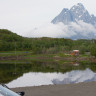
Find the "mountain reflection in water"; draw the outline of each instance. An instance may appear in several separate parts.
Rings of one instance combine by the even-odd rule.
[[[74,70],[70,72],[67,72],[63,74],[64,73],[55,73],[57,72],[51,73],[45,73],[37,72],[39,73],[35,72],[31,72],[23,74],[24,75],[20,77],[15,80],[14,80],[11,82],[7,84],[7,86],[13,88],[18,87],[33,86],[48,85],[53,84],[51,85],[56,84],[63,84],[76,83],[83,82],[96,81],[96,73],[95,73],[89,69],[87,68],[86,70],[82,71],[78,70]]]

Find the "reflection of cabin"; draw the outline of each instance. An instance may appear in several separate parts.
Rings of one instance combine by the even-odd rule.
[[[71,54],[71,55],[75,56],[79,56],[79,50],[73,50]]]

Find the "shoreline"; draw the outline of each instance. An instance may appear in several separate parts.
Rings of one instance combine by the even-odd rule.
[[[37,57],[39,56],[35,57],[30,57],[16,56],[0,56],[0,60],[1,62],[4,61],[20,61],[18,62],[23,61],[29,61],[29,62],[33,60],[42,61],[43,60],[44,61],[48,60],[46,61],[50,60],[48,61],[52,60],[51,61],[53,60],[54,61],[58,60],[56,61],[61,60],[63,60],[72,62],[77,61],[77,62],[84,61],[94,62],[95,63],[96,62],[96,58],[90,57],[70,57],[72,56],[66,57],[59,57],[61,56],[55,57],[56,56],[50,57],[44,57],[46,56]]]
[[[83,83],[71,84],[57,85],[45,85],[41,86],[27,87],[13,88],[11,89],[16,92],[20,91],[24,91],[25,93],[25,95],[23,96],[96,96],[96,82],[87,82],[85,83],[84,81]]]

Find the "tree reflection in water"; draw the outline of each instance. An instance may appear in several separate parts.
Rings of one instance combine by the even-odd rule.
[[[43,73],[52,72],[58,72],[56,73],[61,72],[63,73],[68,72],[74,70],[79,70],[77,69],[82,70],[86,70],[84,69],[88,68],[95,72],[96,70],[96,64],[94,63],[85,63],[87,62],[83,63],[85,62],[79,64],[79,66],[74,66],[74,64],[70,64],[69,62],[67,63],[62,64],[59,62],[60,63],[56,62],[49,62],[33,61],[29,63],[27,61],[27,63],[25,62],[21,63],[23,62],[11,63],[12,64],[8,63],[9,64],[0,63],[0,83],[7,83],[21,76],[25,73],[32,72],[45,72]]]

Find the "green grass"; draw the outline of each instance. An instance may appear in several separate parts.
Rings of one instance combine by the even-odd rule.
[[[28,62],[29,63],[33,61],[37,61],[52,62],[57,62],[61,64],[66,63],[76,62],[77,60],[76,59],[77,57],[62,53],[54,54],[33,54],[32,51],[16,51],[16,53],[15,55],[15,51],[0,51],[0,57],[6,57],[6,59],[5,60],[1,59],[0,62],[8,63],[6,62],[10,63],[11,62],[15,63],[13,62],[20,62],[20,63],[24,62],[24,63]],[[85,55],[81,55],[78,57],[86,57],[85,59],[85,60],[81,61],[83,60],[80,61],[85,62],[89,62],[89,60],[87,60],[86,61],[87,56],[89,59],[89,56]],[[64,61],[63,59],[64,57]],[[7,58],[8,57],[10,58]]]
[[[82,54],[80,54],[79,57],[90,57],[90,55]]]
[[[0,56],[12,56],[23,55],[27,55],[32,54],[32,51],[15,51],[17,52],[13,51],[0,51]]]
[[[33,54],[31,55],[27,55],[23,57],[53,57],[57,55],[55,54]]]
[[[63,53],[58,53],[57,55],[61,57],[74,57],[72,55]]]

